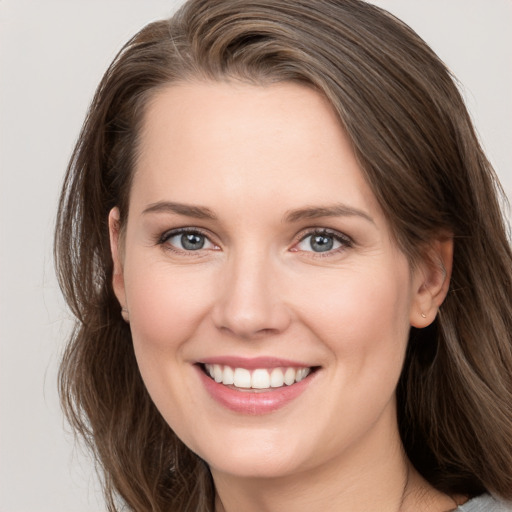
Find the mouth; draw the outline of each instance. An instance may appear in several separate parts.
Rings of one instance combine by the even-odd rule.
[[[235,356],[223,356],[203,359],[195,364],[200,381],[208,394],[215,402],[235,413],[247,415],[264,415],[278,410],[297,400],[310,389],[315,388],[315,383],[322,366],[308,366],[301,362],[271,357],[246,358]]]
[[[259,368],[250,369],[242,367],[235,367],[224,364],[205,364],[199,365],[205,374],[217,383],[239,391],[243,391],[262,392],[276,390],[299,383],[305,379],[319,367],[301,367],[287,366],[267,368],[263,367]]]

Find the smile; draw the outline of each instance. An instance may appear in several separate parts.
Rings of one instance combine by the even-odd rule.
[[[306,367],[297,368],[293,367],[259,368],[251,370],[250,369],[217,364],[205,364],[204,367],[207,374],[218,383],[240,389],[246,389],[268,390],[272,388],[280,388],[284,386],[290,386],[301,381],[311,373],[312,368]]]
[[[295,400],[313,386],[322,367],[316,366],[307,366],[302,363],[271,358],[263,358],[247,359],[235,357],[224,357],[206,360],[194,365],[204,388],[212,399],[224,408],[239,414],[258,415],[271,413],[280,409]]]

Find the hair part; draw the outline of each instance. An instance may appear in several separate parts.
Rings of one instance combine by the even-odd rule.
[[[108,229],[108,212],[117,205],[123,226],[128,214],[131,182],[140,149],[138,143],[147,103],[163,87],[192,80],[240,80],[261,85],[289,81],[311,86],[327,97],[352,143],[363,172],[388,219],[401,250],[414,262],[439,233],[453,233],[455,248],[451,289],[435,323],[425,330],[412,329],[403,371],[397,390],[400,430],[406,453],[418,470],[436,487],[444,492],[476,495],[486,490],[510,499],[512,495],[512,256],[498,199],[501,192],[495,175],[484,155],[457,87],[443,63],[410,28],[383,10],[359,0],[190,0],[171,19],[149,24],[124,46],[102,79],[94,97],[67,172],[61,196],[55,236],[55,260],[60,285],[77,322],[59,370],[60,391],[66,416],[92,449],[104,474],[104,485],[109,511],[117,511],[116,496],[120,496],[133,511],[214,511],[214,487],[208,467],[177,438],[152,403],[139,374],[128,326],[124,323],[112,287],[112,267]]]

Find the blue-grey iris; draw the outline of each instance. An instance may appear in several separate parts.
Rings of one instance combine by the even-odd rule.
[[[189,250],[198,250],[204,247],[205,242],[205,238],[204,236],[192,233],[187,234],[183,234],[181,237],[181,243],[184,249]]]
[[[313,235],[310,242],[311,248],[316,252],[325,252],[330,250],[333,248],[334,242],[333,238],[328,236],[320,235]]]

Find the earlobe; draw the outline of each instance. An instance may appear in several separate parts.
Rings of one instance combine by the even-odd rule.
[[[410,322],[412,327],[422,328],[426,327],[432,323],[436,317],[439,309],[447,295],[449,289],[453,262],[453,236],[447,235],[435,240],[431,243],[426,251],[423,259],[417,268],[415,274],[415,296],[412,305]]]
[[[113,268],[112,283],[115,294],[122,308],[126,310],[126,302],[123,267],[122,254],[122,243],[120,217],[119,209],[116,207],[110,211],[108,221],[109,226],[110,246],[113,264]]]

